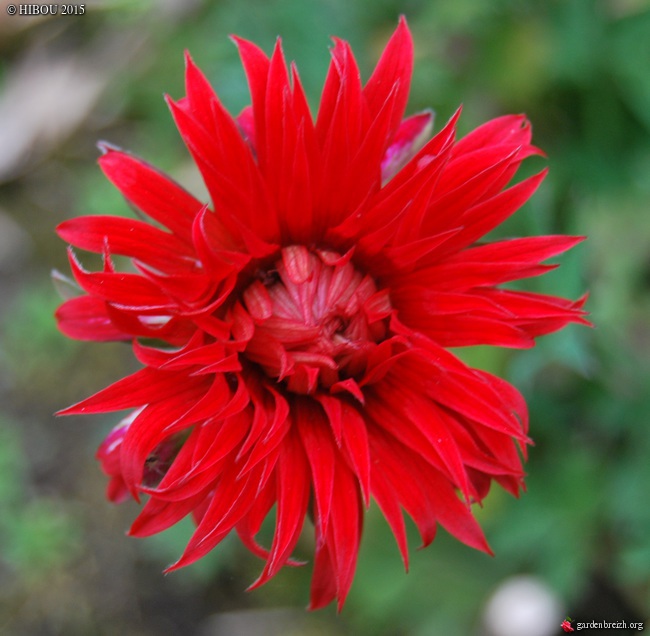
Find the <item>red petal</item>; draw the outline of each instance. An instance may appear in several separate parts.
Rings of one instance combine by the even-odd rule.
[[[372,485],[372,494],[388,523],[394,536],[403,560],[406,571],[409,569],[409,560],[408,547],[405,523],[399,499],[385,477],[379,471],[373,472]]]
[[[318,216],[327,217],[328,225],[334,225],[347,214],[353,211],[355,202],[349,199],[348,190],[345,186],[350,175],[353,152],[362,141],[362,109],[360,76],[356,62],[348,44],[335,38],[335,46],[332,52],[332,61],[327,82],[336,75],[336,80],[331,79],[333,88],[336,84],[337,90],[335,100],[331,106],[325,101],[321,102],[316,128],[321,147],[322,177],[318,194],[316,198],[318,202]]]
[[[147,502],[138,516],[134,521],[128,532],[129,536],[138,537],[146,537],[163,531],[175,524],[192,512],[205,498],[204,492],[199,494],[185,500],[177,502],[172,502],[151,498]]]
[[[263,141],[259,140],[259,145],[265,143],[265,151],[264,155],[268,160],[260,164],[271,190],[276,193],[276,202],[278,193],[284,182],[290,181],[286,163],[290,157],[293,162],[293,148],[284,148],[285,141],[288,141],[287,135],[292,135],[295,141],[296,123],[292,120],[291,105],[291,100],[288,75],[280,38],[278,37],[269,65],[264,108],[264,124],[265,136]]]
[[[278,232],[277,219],[273,210],[269,207],[268,196],[250,151],[240,134],[235,122],[219,102],[215,102],[213,110],[219,135],[213,138],[181,104],[168,99],[168,104],[180,133],[199,167],[216,209],[221,214],[225,224],[234,236],[240,235],[244,243],[250,235],[260,241],[276,240]]]
[[[187,422],[182,418],[188,412],[188,405],[193,403],[200,395],[203,388],[194,386],[178,393],[168,399],[148,404],[130,425],[123,440],[121,452],[121,472],[125,482],[134,497],[138,497],[137,491],[141,484],[146,459],[159,444],[172,435],[188,427],[191,422]]]
[[[370,488],[370,456],[366,421],[357,410],[346,402],[342,402],[343,434],[343,445],[349,456],[352,468],[358,479],[367,508],[369,504]]]
[[[441,416],[440,411],[428,398],[423,398],[417,386],[403,385],[391,385],[390,393],[393,397],[383,399],[379,396],[368,405],[368,411],[374,422],[413,452],[418,454],[433,466],[446,474],[448,478],[462,493],[466,500],[470,501],[470,489],[463,458],[455,441]]]
[[[91,296],[79,296],[65,301],[57,310],[55,314],[59,329],[68,337],[81,340],[101,341],[122,340],[129,340],[132,336],[122,331],[113,324],[108,314],[105,301]]]
[[[421,282],[422,287],[432,291],[436,290],[443,294],[447,291],[462,292],[481,286],[497,285],[502,283],[543,274],[557,266],[553,265],[532,265],[526,261],[514,262],[506,260],[502,262],[457,262],[451,263],[449,259],[435,265],[422,267],[410,276],[406,276],[400,279],[396,284],[403,284],[411,280]],[[471,249],[459,253],[459,255],[471,251]]]
[[[248,80],[252,101],[252,106],[255,124],[256,146],[259,161],[263,167],[266,163],[266,140],[265,105],[269,67],[270,63],[269,59],[261,49],[249,41],[233,36],[233,39],[237,45]]]
[[[309,610],[312,611],[326,607],[337,595],[337,589],[336,574],[333,561],[327,544],[325,543],[316,547],[314,567],[312,578],[311,586]]]
[[[88,398],[57,413],[59,415],[101,413],[137,407],[153,402],[170,398],[182,392],[203,385],[204,380],[186,376],[186,371],[161,371],[149,368],[145,368],[118,381]]]
[[[361,507],[357,482],[353,474],[343,463],[339,462],[335,471],[334,487],[336,495],[332,500],[330,529],[327,543],[333,557],[338,600],[337,607],[341,611],[352,583],[357,561],[362,522]]]
[[[235,465],[231,465],[228,470],[224,472],[216,488],[209,505],[181,558],[165,570],[166,573],[188,565],[203,557],[217,545],[229,533],[252,506],[258,493],[264,485],[260,483],[261,468],[250,472],[240,480],[236,479],[239,468]]]
[[[209,83],[201,71],[194,63],[188,51],[185,51],[185,82],[187,97],[189,108],[192,114],[208,132],[214,135],[219,133],[213,109],[219,100]]]
[[[390,128],[391,132],[396,131],[402,119],[408,98],[413,65],[413,42],[405,19],[402,15],[396,30],[389,41],[375,69],[363,90],[363,94],[370,111],[370,117],[374,118],[390,95],[393,87],[397,87],[397,94]]]
[[[335,439],[339,448],[342,444],[342,430],[344,425],[342,411],[342,402],[340,399],[324,394],[319,393],[315,396],[325,411]]]
[[[464,229],[442,246],[440,255],[458,250],[469,245],[506,220],[529,199],[539,186],[547,173],[546,169],[485,201],[476,205],[466,212],[460,220]]]
[[[317,545],[321,545],[326,539],[329,523],[334,487],[335,457],[336,449],[332,439],[332,434],[322,416],[316,409],[304,406],[296,413],[296,421],[301,440],[310,464],[311,469],[316,509],[315,521]]]
[[[377,427],[373,427],[369,430],[370,436],[370,446],[373,459],[371,481],[374,495],[376,490],[375,483],[379,482],[378,488],[384,492],[384,499],[391,494],[403,506],[414,521],[422,538],[423,547],[432,543],[436,533],[436,515],[433,503],[436,493],[426,491],[417,467],[424,462],[418,462],[417,455],[410,451],[406,451],[400,442]],[[401,540],[398,533],[397,538],[399,544]]]
[[[471,547],[489,554],[493,554],[478,523],[467,507],[458,498],[453,488],[450,488],[448,482],[434,470],[427,471],[426,478],[427,484],[436,494],[436,515],[441,525],[456,538]]]
[[[489,121],[472,131],[456,144],[454,154],[457,156],[494,145],[502,145],[506,144],[520,146],[529,145],[531,138],[531,128],[530,123],[524,115],[506,115]]]
[[[191,226],[193,218],[204,205],[169,178],[145,162],[124,152],[108,149],[106,153],[99,160],[100,166],[108,178],[134,206],[169,229],[182,239],[189,241],[191,236]]]
[[[150,313],[156,313],[162,310],[173,308],[176,303],[168,296],[162,293],[156,285],[142,276],[132,274],[104,272],[90,273],[82,268],[73,251],[69,247],[68,252],[70,265],[75,279],[86,292],[100,298],[125,307],[139,308]]]
[[[112,254],[119,254],[136,258],[164,271],[193,269],[196,265],[191,248],[184,242],[174,236],[141,221],[117,217],[103,216],[85,216],[66,221],[57,226],[57,232],[61,238],[77,247],[101,254],[106,248]]]
[[[276,529],[268,561],[261,575],[248,589],[253,589],[261,585],[277,573],[286,562],[295,546],[300,534],[303,525],[309,499],[311,484],[309,477],[309,469],[303,449],[296,435],[288,435],[283,445],[282,451],[276,471],[278,488],[277,501],[278,505]]]
[[[386,182],[411,160],[420,149],[431,134],[433,127],[434,113],[429,110],[409,117],[402,121],[382,159],[381,164],[382,181]]]
[[[246,106],[235,119],[237,123],[244,139],[252,150],[255,155],[256,153],[256,138],[254,116],[252,106]]]

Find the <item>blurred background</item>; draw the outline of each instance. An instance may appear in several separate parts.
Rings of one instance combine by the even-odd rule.
[[[86,2],[84,15],[48,16],[10,16],[1,0],[0,17],[0,633],[11,635],[294,635],[465,636],[556,635],[562,619],[650,621],[650,8],[647,0],[311,0],[167,0]],[[248,103],[247,86],[230,33],[252,39],[269,52],[280,34],[288,58],[296,60],[313,106],[317,103],[329,58],[330,34],[350,40],[366,79],[402,12],[407,16],[415,38],[416,62],[409,112],[432,106],[438,130],[463,102],[462,133],[497,115],[525,111],[534,123],[535,141],[549,157],[532,159],[523,172],[549,165],[550,175],[532,201],[499,231],[500,236],[557,233],[585,234],[590,238],[562,258],[559,271],[525,282],[525,288],[576,298],[588,289],[594,329],[571,327],[524,352],[480,348],[459,352],[470,363],[506,377],[524,392],[529,403],[535,447],[531,449],[526,493],[518,502],[495,488],[478,514],[496,556],[491,559],[448,538],[443,530],[430,548],[412,554],[411,571],[405,576],[395,543],[375,505],[369,511],[357,575],[345,609],[306,614],[310,568],[287,569],[254,594],[244,592],[263,564],[230,539],[201,562],[164,578],[160,571],[179,556],[192,530],[189,523],[144,541],[123,536],[138,511],[135,503],[114,507],[104,500],[105,480],[93,458],[96,447],[116,421],[109,417],[55,419],[53,413],[137,368],[126,345],[69,342],[57,332],[52,315],[59,301],[50,280],[50,269],[67,270],[65,247],[53,230],[63,219],[84,214],[130,214],[127,206],[98,170],[96,140],[105,139],[151,161],[203,197],[203,189],[164,104],[163,95],[183,96],[183,50],[188,48],[233,114]]]

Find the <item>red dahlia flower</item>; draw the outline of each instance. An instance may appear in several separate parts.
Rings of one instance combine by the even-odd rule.
[[[531,348],[535,337],[584,320],[580,301],[499,288],[502,283],[543,273],[553,267],[540,262],[573,247],[581,238],[552,236],[475,243],[514,212],[536,191],[544,172],[507,187],[523,159],[540,152],[531,145],[531,127],[523,116],[498,117],[456,142],[457,113],[438,134],[426,142],[433,118],[428,111],[403,120],[413,62],[412,40],[403,18],[364,87],[349,44],[336,39],[318,113],[313,121],[295,66],[288,72],[279,41],[270,59],[253,44],[235,37],[249,81],[253,104],[233,120],[188,55],[186,75],[187,98],[168,102],[180,132],[202,174],[212,199],[212,209],[140,159],[106,145],[100,167],[129,202],[153,222],[96,215],[64,221],[57,230],[62,238],[78,248],[104,254],[103,272],[87,272],[69,249],[73,277],[87,294],[67,300],[56,313],[62,333],[82,340],[129,340],[143,368],[61,413],[76,414],[135,409],[104,441],[97,455],[110,479],[108,495],[112,501],[149,496],[129,533],[137,537],[160,532],[191,513],[198,525],[183,555],[169,570],[196,562],[234,529],[248,549],[267,560],[255,588],[277,573],[290,559],[308,513],[314,522],[315,556],[310,608],[320,608],[336,598],[341,608],[353,579],[365,509],[373,498],[389,522],[406,565],[409,557],[402,508],[415,520],[425,546],[433,540],[438,522],[466,545],[490,552],[469,506],[484,499],[493,480],[515,496],[522,486],[528,419],[522,395],[505,381],[465,365],[445,348],[479,344]],[[275,505],[275,534],[269,549],[255,541],[262,523]],[[131,257],[135,271],[116,272],[113,254]]]

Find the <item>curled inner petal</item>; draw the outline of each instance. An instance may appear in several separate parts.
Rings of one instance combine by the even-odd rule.
[[[255,325],[254,333],[246,349],[246,357],[261,366],[270,378],[287,379],[287,387],[292,392],[306,394],[313,393],[319,387],[329,388],[338,381],[357,376],[365,370],[369,353],[387,334],[386,316],[391,312],[390,301],[379,292],[372,278],[359,272],[350,261],[331,252],[321,254],[301,246],[290,246],[283,249],[279,258],[260,280],[256,280],[243,292],[243,301]],[[384,300],[383,311],[372,310],[379,296]]]

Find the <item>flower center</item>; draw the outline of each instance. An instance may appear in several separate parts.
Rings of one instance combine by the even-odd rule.
[[[280,258],[244,291],[243,300],[255,326],[253,335],[246,348],[246,357],[260,366],[268,376],[286,381],[288,390],[308,395],[320,387],[334,390],[346,379],[360,379],[366,370],[368,355],[387,335],[386,317],[392,312],[387,292],[378,290],[372,278],[356,270],[350,261],[351,252],[343,256],[333,251],[309,250],[303,246],[291,246],[282,249]]]

